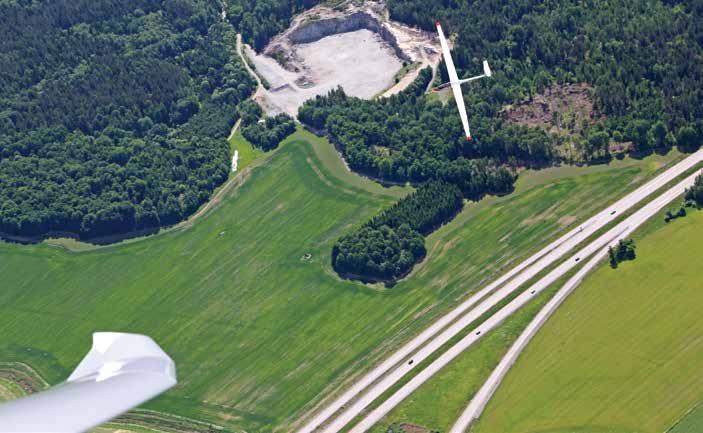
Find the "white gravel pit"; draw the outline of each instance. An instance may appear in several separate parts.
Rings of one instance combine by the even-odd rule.
[[[296,45],[296,53],[306,68],[299,73],[293,73],[286,70],[268,56],[249,54],[256,66],[257,71],[270,83],[272,89],[265,91],[265,98],[271,115],[283,112],[295,116],[300,106],[307,100],[341,86],[348,95],[368,99],[377,95],[394,84],[394,77],[403,65],[389,46],[374,32],[364,29],[357,31],[332,35],[311,43]],[[303,76],[312,83],[310,87],[301,88],[294,82]]]

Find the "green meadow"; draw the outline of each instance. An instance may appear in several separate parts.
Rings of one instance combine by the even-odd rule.
[[[248,431],[264,432],[292,429],[295,421],[454,304],[570,226],[641,183],[679,155],[675,153],[638,160],[615,161],[609,165],[579,168],[571,167],[523,173],[513,194],[469,204],[457,218],[428,237],[428,256],[409,277],[390,289],[340,280],[331,269],[329,256],[334,241],[352,226],[361,223],[408,192],[410,188],[386,188],[348,171],[328,141],[299,130],[272,153],[251,157],[258,158],[239,174],[245,181],[228,191],[221,202],[194,222],[160,234],[107,247],[89,248],[76,242],[29,245],[0,243],[0,361],[21,361],[31,365],[51,382],[62,381],[89,348],[92,331],[107,330],[144,333],[153,337],[176,360],[180,384],[145,407]]]
[[[700,403],[682,418],[677,424],[665,433],[698,433],[703,431],[703,404]]]
[[[243,137],[240,130],[238,130],[229,141],[231,152],[238,151],[238,172],[240,172],[249,166],[253,162],[258,159],[263,155],[263,151],[255,147]]]
[[[473,431],[479,433],[573,433],[662,433],[684,417],[670,432],[685,433],[703,431],[701,408],[683,416],[703,399],[703,316],[700,311],[703,306],[703,279],[701,275],[701,257],[703,253],[703,211],[691,211],[688,216],[665,224],[661,215],[647,223],[636,235],[638,256],[635,261],[622,263],[615,271],[604,263],[571,295],[531,342],[508,374]]]

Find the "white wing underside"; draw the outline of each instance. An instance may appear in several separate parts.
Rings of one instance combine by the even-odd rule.
[[[93,347],[65,382],[47,390],[0,405],[0,433],[39,432],[72,433],[84,432],[152,398],[175,385],[176,379],[175,365],[169,356],[149,337],[135,334],[104,332],[93,334]]]
[[[465,133],[467,139],[471,138],[470,129],[464,101],[460,83],[451,55],[447,41],[441,27],[437,22],[437,27],[443,55],[447,69],[451,86]]]

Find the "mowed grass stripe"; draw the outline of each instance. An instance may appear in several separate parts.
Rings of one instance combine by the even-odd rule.
[[[599,209],[598,201],[610,201],[631,189],[676,155],[616,163],[606,169],[570,169],[571,176],[540,181],[545,172],[524,174],[514,194],[469,205],[458,218],[429,237],[429,256],[413,275],[389,291],[338,279],[331,270],[329,258],[334,239],[407,193],[407,188],[386,188],[347,171],[329,142],[299,130],[276,152],[255,163],[248,179],[216,207],[185,230],[175,230],[127,244],[73,254],[47,245],[24,246],[0,243],[0,355],[7,360],[26,361],[55,383],[66,376],[90,347],[90,333],[101,329],[151,334],[172,356],[178,365],[180,385],[146,407],[249,431],[265,432],[288,427],[306,410],[427,323],[466,294],[477,289],[516,260],[527,255],[565,227],[562,216],[584,217]],[[313,255],[310,261],[301,260],[305,253]]]
[[[602,432],[623,433],[627,432],[660,433],[666,430],[689,409],[703,399],[703,316],[699,313],[703,304],[703,281],[700,264],[703,251],[703,212],[698,211],[665,226],[660,219],[645,228],[643,237],[637,243],[637,260],[621,264],[616,271],[604,264],[583,283],[548,322],[527,348],[496,393],[473,432],[533,433]]]

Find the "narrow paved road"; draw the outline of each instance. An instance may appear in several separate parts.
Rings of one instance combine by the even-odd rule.
[[[349,433],[362,433],[367,431],[392,409],[437,372],[469,347],[542,292],[572,269],[580,264],[581,260],[588,257],[607,246],[613,244],[629,235],[638,227],[683,193],[687,187],[691,187],[699,173],[690,176],[658,197],[589,244],[522,293],[477,327],[469,334],[449,349],[413,378],[379,406],[368,414],[361,422],[351,429]],[[464,419],[471,416],[470,412],[466,417],[462,417],[462,424]]]
[[[499,303],[520,286],[564,255],[570,250],[623,213],[663,186],[703,160],[703,149],[680,162],[652,180],[567,233],[512,269],[443,316],[369,372],[336,399],[328,404],[307,422],[297,433],[309,433],[319,430],[325,433],[336,433],[362,412],[365,407],[433,352],[460,332],[469,324]],[[410,355],[421,347],[423,348],[412,356],[413,363],[409,365]],[[335,414],[344,408],[346,409],[335,418]],[[372,385],[371,389],[362,395],[363,391]],[[485,298],[476,308],[471,308]],[[505,284],[499,291],[495,290]],[[486,297],[495,291],[494,295]]]
[[[473,421],[479,417],[488,402],[519,355],[540,328],[581,282],[588,272],[594,269],[608,254],[608,247],[613,246],[620,240],[625,238],[648,219],[657,214],[660,210],[677,197],[683,194],[686,188],[690,187],[700,173],[695,173],[650,203],[631,217],[625,222],[620,224],[621,229],[625,223],[624,231],[613,239],[607,246],[602,249],[572,277],[565,284],[535,317],[521,334],[503,358],[451,429],[449,433],[464,433]]]

